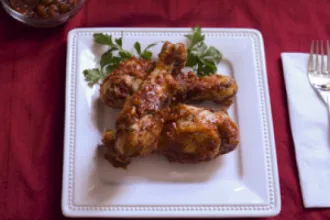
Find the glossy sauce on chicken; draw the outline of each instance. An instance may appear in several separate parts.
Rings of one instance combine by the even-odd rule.
[[[153,70],[155,65],[154,62],[140,59],[134,57],[120,63],[119,67],[109,74],[103,81],[100,87],[100,97],[103,102],[107,105],[114,108],[122,108],[125,102],[127,97],[133,95],[133,93],[137,91],[142,83],[149,73]]]
[[[237,126],[224,111],[216,112],[211,110],[182,104],[180,104],[172,108],[171,112],[168,117],[162,132],[159,144],[159,152],[167,157],[170,161],[182,163],[195,163],[210,160],[220,155],[234,150],[237,146],[239,142],[239,135]]]
[[[184,72],[177,73],[177,70],[171,73],[174,78],[177,86],[173,101],[177,103],[189,103],[193,101],[199,101],[212,100],[218,104],[224,109],[228,108],[232,104],[234,96],[237,93],[238,87],[235,80],[229,76],[219,75],[218,74],[214,75],[199,77],[194,72],[182,73]],[[132,58],[121,63],[119,68],[117,69],[104,80],[100,88],[100,96],[104,103],[113,108],[122,108],[126,98],[136,92],[149,72],[153,68],[153,64],[149,61],[143,60],[139,60],[135,58]],[[181,68],[182,65],[178,63],[176,68]]]
[[[114,148],[119,157],[123,158],[128,158],[147,155],[153,152],[157,147],[160,134],[163,128],[165,118],[169,110],[169,106],[170,104],[176,89],[175,82],[171,74],[174,64],[178,62],[186,62],[186,50],[184,44],[172,44],[168,42],[165,42],[160,53],[158,62],[154,70],[148,75],[139,88],[132,96],[128,97],[116,121],[116,131],[117,129]]]
[[[114,167],[126,167],[133,157],[144,156],[157,152],[163,155],[173,162],[186,163],[195,163],[210,160],[220,155],[234,150],[239,142],[239,136],[237,124],[223,111],[215,112],[209,109],[201,108],[179,103],[195,101],[213,100],[226,110],[232,102],[238,88],[236,82],[231,77],[220,75],[214,75],[199,77],[193,72],[184,73],[180,70],[185,66],[186,56],[186,50],[182,44],[173,44],[167,42],[163,45],[156,68],[148,61],[132,58],[122,62],[118,68],[104,80],[100,88],[101,99],[109,106],[122,109],[116,121],[116,135],[111,131],[104,132],[103,141],[107,150],[105,157]]]

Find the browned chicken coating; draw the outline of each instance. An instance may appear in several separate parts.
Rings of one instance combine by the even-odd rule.
[[[239,142],[239,134],[237,125],[230,118],[226,113],[221,111],[217,112],[208,109],[195,107],[183,104],[179,104],[172,109],[162,131],[161,137],[158,148],[158,152],[166,156],[171,162],[188,163],[194,163],[211,160],[221,154],[224,154],[234,150]]]
[[[186,49],[184,45],[180,43],[176,44],[172,44],[169,42],[165,42],[159,55],[159,59],[155,68],[145,79],[137,91],[131,96],[127,98],[122,110],[119,115],[116,122],[116,134],[114,146],[114,149],[107,154],[110,160],[114,159],[124,163],[124,161],[127,165],[132,157],[143,156],[150,154],[155,150],[158,144],[160,134],[163,128],[164,120],[166,117],[172,100],[175,93],[176,83],[171,74],[174,65],[179,65],[180,61],[184,65],[186,61]]]
[[[181,163],[196,163],[213,159],[222,154],[228,153],[234,150],[237,146],[239,142],[239,133],[238,128],[235,122],[231,120],[227,113],[222,111],[216,112],[208,109],[195,107],[183,104],[179,104],[172,108],[166,120],[165,124],[161,133],[158,145],[153,151],[164,155],[169,161]],[[130,160],[128,157],[124,157],[117,154],[114,150],[115,137],[113,131],[106,131],[103,136],[103,142],[107,150],[105,157],[111,162],[114,167],[126,167]]]
[[[115,132],[111,130],[109,130],[105,132],[104,131],[102,141],[104,145],[105,149],[105,156],[104,154],[105,159],[109,161],[114,167],[126,168],[126,166],[130,163],[131,159],[130,157],[125,157],[127,156],[118,154],[117,153],[115,150]]]
[[[117,70],[113,71],[102,83],[100,89],[100,96],[104,103],[115,108],[123,108],[116,122],[116,136],[113,131],[108,131],[103,134],[103,142],[106,148],[105,158],[111,162],[114,167],[126,167],[133,157],[144,156],[157,152],[166,156],[170,161],[182,163],[194,163],[211,160],[221,154],[225,154],[235,149],[239,141],[237,126],[224,111],[217,112],[207,109],[180,104],[196,101],[212,100],[221,105],[224,110],[230,106],[237,91],[237,84],[231,77],[220,75],[214,75],[199,77],[193,72],[185,73],[181,72],[186,60],[186,51],[182,44],[175,45],[167,42],[163,45],[156,68],[153,62],[132,58],[122,62]],[[169,108],[171,102],[174,107]]]
[[[100,96],[102,101],[107,105],[114,108],[122,108],[126,100],[126,97],[130,96],[137,91],[139,87],[148,74],[152,71],[154,67],[154,63],[150,61],[143,59],[138,59],[134,57],[120,63],[118,68],[113,71],[109,76],[104,79],[100,87]]]
[[[194,73],[192,72],[185,73],[181,72],[182,64],[177,63],[172,74],[177,82],[177,92],[174,97],[175,102],[188,103],[194,101],[198,101],[213,100],[225,109],[230,106],[236,93],[238,88],[235,80],[230,77],[222,75],[214,75],[199,77]],[[104,80],[100,88],[100,95],[105,104],[114,108],[122,108],[126,98],[136,92],[143,81],[149,73],[150,69],[153,69],[153,64],[149,61],[143,60],[139,60],[135,58],[130,59],[122,62],[119,68],[117,69]],[[181,73],[177,73],[179,68]]]
[[[237,93],[238,87],[236,81],[232,78],[228,76],[220,75],[216,74],[207,76],[199,77],[193,72],[184,73],[182,72],[176,76],[176,80],[178,84],[177,93],[175,97],[177,102],[184,103],[188,103],[194,101],[200,101],[211,100],[221,105],[223,109],[227,109],[232,103],[235,95]]]

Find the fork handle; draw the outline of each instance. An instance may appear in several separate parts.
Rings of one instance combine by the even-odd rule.
[[[330,115],[330,94],[326,96],[326,100],[328,112]]]

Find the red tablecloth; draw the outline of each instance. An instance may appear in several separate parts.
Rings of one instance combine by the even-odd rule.
[[[2,8],[0,11],[0,141],[0,219],[48,219],[64,219],[60,207],[62,171],[64,105],[65,89],[66,39],[68,30],[78,27],[189,27],[199,24],[203,27],[243,27],[256,28],[262,32],[265,44],[269,84],[275,131],[281,187],[282,205],[281,214],[273,219],[307,219],[311,220],[330,219],[330,209],[304,209],[299,186],[292,139],[290,131],[285,89],[279,53],[287,51],[308,51],[311,39],[325,39],[330,34],[330,2],[323,0],[314,1],[306,0],[302,1],[284,0],[275,1],[257,0],[244,1],[236,0],[200,1],[176,0],[152,1],[90,0],[78,15],[71,20],[64,26],[53,29],[36,29],[23,26],[8,16]]]

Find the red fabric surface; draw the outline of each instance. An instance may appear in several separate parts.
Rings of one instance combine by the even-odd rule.
[[[330,219],[330,209],[304,209],[298,180],[292,139],[290,130],[284,82],[280,59],[280,52],[298,51],[307,51],[311,40],[329,38],[330,28],[329,1],[321,0],[316,1],[304,0],[298,1],[234,0],[200,1],[176,0],[152,1],[89,0],[81,12],[65,25],[54,29],[36,29],[24,26],[15,21],[6,14],[4,10],[0,8],[0,123],[1,127],[0,138],[0,219],[57,219],[64,219],[60,208],[62,169],[65,81],[66,38],[68,30],[79,27],[189,27],[198,24],[204,27],[246,27],[259,29],[263,35],[265,44],[270,93],[274,123],[281,186],[282,208],[280,215],[271,219],[307,219],[311,220]]]

